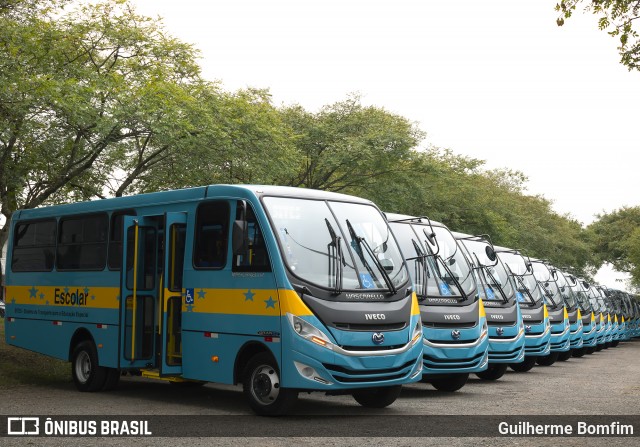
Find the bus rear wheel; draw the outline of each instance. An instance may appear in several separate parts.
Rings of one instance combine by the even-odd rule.
[[[505,373],[507,369],[508,365],[506,364],[490,364],[487,370],[475,374],[480,378],[484,380],[496,380],[502,377]]]
[[[77,389],[83,392],[92,392],[102,390],[106,382],[107,378],[108,368],[99,366],[97,352],[93,341],[83,341],[77,345],[72,354],[72,374],[75,385]]]
[[[454,392],[462,388],[466,383],[469,376],[468,372],[463,374],[452,374],[448,377],[429,380],[434,388],[440,391],[450,392]]]
[[[373,408],[383,408],[392,404],[399,397],[401,390],[401,385],[396,386],[382,387],[359,390],[351,394],[357,402],[364,407]]]
[[[519,363],[513,363],[508,366],[514,371],[517,372],[525,372],[529,371],[535,366],[536,362],[536,357],[525,357],[524,361]]]
[[[271,416],[275,416],[285,414],[293,407],[297,399],[298,393],[296,390],[284,388],[280,386],[280,373],[274,358],[269,354],[264,352],[255,355],[249,361],[244,369],[243,378],[243,391],[253,411],[258,415]]]
[[[559,352],[553,352],[545,356],[539,357],[538,357],[536,361],[538,365],[543,366],[550,366],[552,365],[558,360]]]

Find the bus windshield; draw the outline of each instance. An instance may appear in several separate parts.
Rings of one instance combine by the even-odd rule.
[[[461,241],[467,249],[472,259],[472,263],[477,264],[478,270],[477,275],[478,283],[478,292],[483,300],[503,300],[508,301],[514,296],[515,292],[504,264],[498,259],[491,260],[488,256],[487,248],[492,247],[486,241],[479,239],[462,239]]]
[[[554,308],[559,307],[563,305],[563,298],[553,277],[548,267],[545,263],[538,261],[532,261],[533,273],[536,279],[541,286],[543,290],[546,304]]]
[[[390,222],[391,227],[399,242],[407,259],[411,276],[416,288],[416,292],[421,299],[429,297],[441,297],[461,299],[465,299],[475,293],[475,284],[470,273],[471,269],[462,253],[451,249],[448,243],[447,234],[455,244],[451,232],[438,230],[442,227],[433,227],[438,242],[433,244],[425,234],[431,233],[431,227],[420,224],[413,224],[397,222]],[[444,254],[445,258],[440,256]]]
[[[531,271],[527,269],[527,264],[523,256],[516,252],[504,251],[497,253],[498,257],[503,263],[513,277],[516,283],[516,294],[518,302],[531,305],[535,305],[539,302],[543,300],[543,293]]]
[[[392,293],[408,281],[408,273],[400,251],[381,213],[373,206],[365,204],[277,197],[264,197],[265,207],[273,223],[274,231],[277,236],[286,265],[293,275],[311,284],[325,288],[332,288],[338,292],[342,290],[383,289]]]
[[[577,305],[577,300],[573,290],[570,286],[568,281],[564,273],[556,269],[555,274],[556,283],[558,287],[559,291],[563,298],[565,303],[569,309],[574,309]]]
[[[576,278],[572,276],[568,276],[567,279],[569,285],[573,291],[576,298],[581,311],[584,315],[584,313],[592,312],[592,306],[588,296],[588,290],[584,285],[584,281]]]

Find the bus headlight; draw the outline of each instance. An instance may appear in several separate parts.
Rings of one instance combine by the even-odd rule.
[[[333,349],[333,343],[329,340],[328,336],[311,324],[304,320],[292,314],[287,313],[287,317],[294,331],[303,338],[327,349]]]

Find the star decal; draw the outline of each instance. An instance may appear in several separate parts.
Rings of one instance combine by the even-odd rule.
[[[187,312],[193,312],[193,308],[196,306],[192,304],[187,304],[186,307]]]
[[[248,290],[245,294],[244,292],[245,300],[246,301],[253,301],[253,296],[254,298],[255,293],[251,292],[251,291],[249,288]]]
[[[39,298],[40,296],[40,300],[43,300],[45,298],[45,294],[44,293],[40,293]]]
[[[91,300],[95,300],[95,295],[91,295],[90,299],[91,297]]]
[[[86,297],[89,293],[89,288],[87,287],[85,287],[84,292],[84,293]]]
[[[205,292],[202,288],[201,290],[197,292],[198,296],[198,299],[204,299],[207,292]]]
[[[270,296],[268,300],[264,300],[264,301],[266,304],[266,308],[271,308],[275,309],[275,303],[278,301],[272,300],[274,299]]]
[[[33,285],[31,289],[29,289],[29,294],[30,294],[29,298],[37,298],[37,295],[38,289],[34,288],[36,287],[34,286]]]
[[[11,304],[15,304],[16,302],[15,298],[12,298],[11,300]]]

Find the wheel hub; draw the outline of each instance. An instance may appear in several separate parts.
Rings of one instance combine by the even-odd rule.
[[[252,383],[251,391],[255,399],[263,405],[267,405],[272,403],[277,399],[279,392],[279,378],[275,369],[268,365],[262,365],[254,370],[251,381]]]

